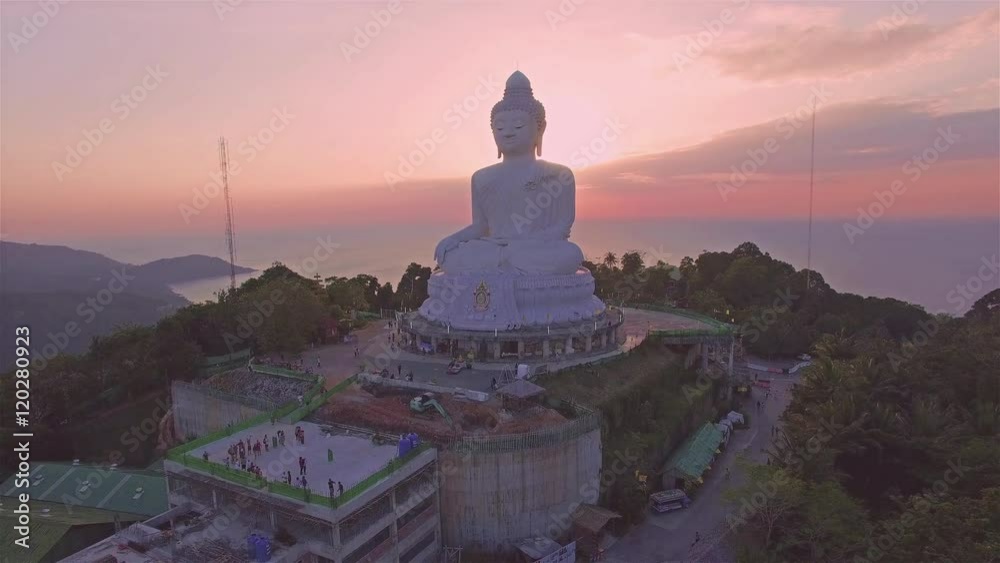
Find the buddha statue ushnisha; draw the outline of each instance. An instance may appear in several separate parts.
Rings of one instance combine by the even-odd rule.
[[[546,123],[544,106],[534,98],[528,77],[516,70],[507,80],[503,97],[491,110],[491,126],[501,162],[479,170],[471,178],[472,223],[441,241],[436,247],[434,259],[445,274],[503,273],[532,275],[573,274],[580,268],[584,257],[578,246],[568,240],[575,217],[575,181],[569,167],[540,160]]]

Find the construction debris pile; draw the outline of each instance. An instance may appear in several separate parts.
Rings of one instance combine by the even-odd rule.
[[[313,384],[307,381],[255,373],[243,368],[219,374],[206,381],[205,385],[228,393],[255,398],[265,398],[278,404],[296,400],[307,392]]]
[[[528,405],[521,408],[503,408],[501,401],[495,399],[482,403],[458,399],[449,395],[436,395],[435,399],[448,415],[448,420],[435,410],[419,413],[412,412],[411,402],[415,395],[412,389],[389,393],[382,392],[377,398],[355,386],[335,395],[317,414],[320,419],[336,423],[359,425],[393,433],[414,432],[434,442],[444,443],[463,435],[502,434],[514,434],[532,431],[544,426],[565,422],[566,418],[558,412],[540,405]]]

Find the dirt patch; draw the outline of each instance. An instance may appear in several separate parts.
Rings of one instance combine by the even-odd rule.
[[[505,410],[498,399],[480,403],[457,399],[447,395],[435,395],[436,399],[452,419],[451,425],[434,409],[421,414],[412,412],[409,407],[409,401],[416,395],[413,391],[397,392],[376,397],[355,386],[333,396],[329,402],[320,409],[317,415],[322,419],[394,433],[415,432],[432,441],[447,442],[466,434],[506,434],[527,432],[545,426],[566,422],[566,418],[557,412],[537,404],[510,405]]]

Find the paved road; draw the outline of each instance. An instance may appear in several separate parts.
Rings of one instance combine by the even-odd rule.
[[[779,416],[787,406],[790,396],[789,391],[795,376],[785,376],[773,379],[770,399],[765,399],[763,391],[755,388],[747,404],[751,406],[751,428],[736,431],[727,447],[708,473],[702,486],[695,494],[692,505],[687,509],[651,516],[642,524],[629,532],[607,551],[605,561],[612,563],[655,563],[678,562],[728,563],[736,559],[729,554],[725,540],[727,535],[726,516],[730,508],[722,497],[727,488],[740,485],[744,480],[735,463],[737,454],[741,453],[752,460],[763,463],[767,460],[764,451],[770,444],[771,432]],[[757,399],[762,401],[762,410],[757,412],[755,408]],[[693,545],[696,532],[700,534],[701,541]],[[728,480],[725,475],[727,467],[732,473]]]

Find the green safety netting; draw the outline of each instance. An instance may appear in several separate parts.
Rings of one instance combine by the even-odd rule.
[[[706,423],[699,430],[686,440],[670,458],[665,466],[667,471],[689,480],[697,480],[701,477],[713,459],[723,439],[723,433],[712,423]]]

